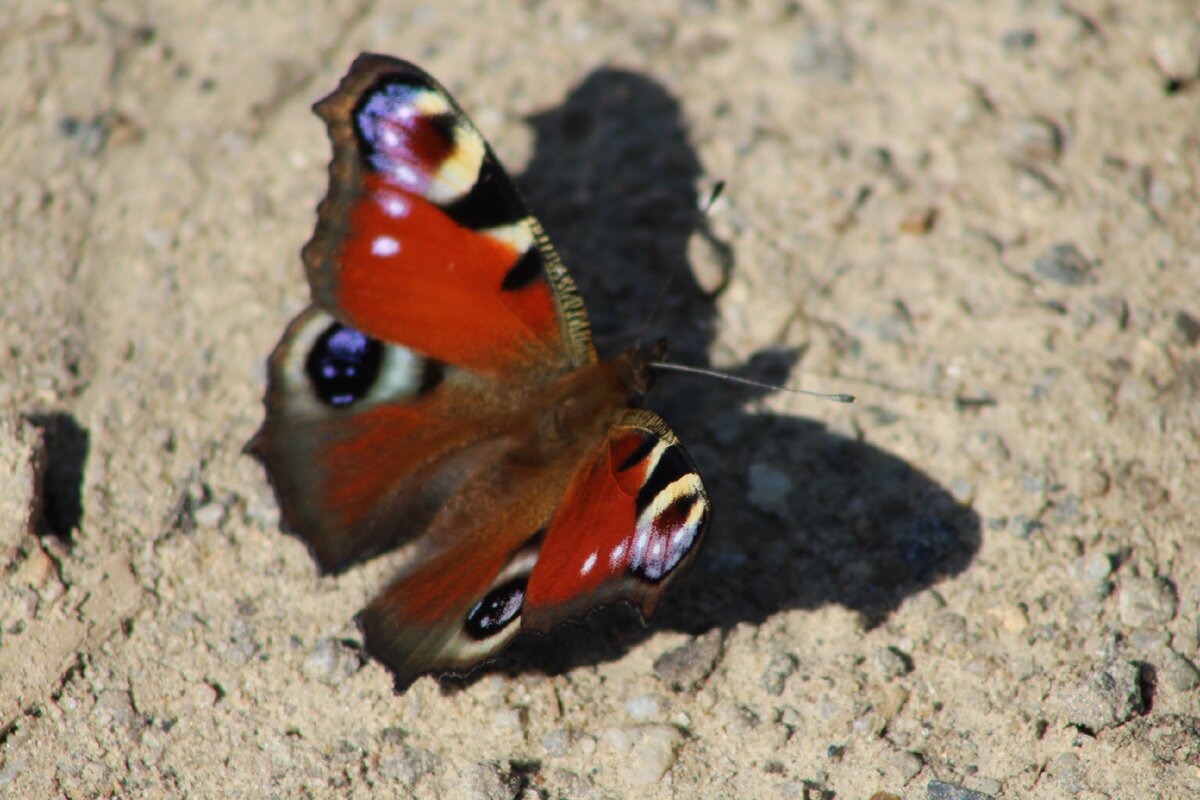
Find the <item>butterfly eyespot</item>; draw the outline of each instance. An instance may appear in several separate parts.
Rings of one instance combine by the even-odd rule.
[[[678,446],[665,446],[657,444],[647,449],[644,444],[633,452],[621,467],[628,468],[643,460],[653,464],[637,498],[639,516],[630,551],[630,568],[633,573],[652,583],[659,582],[674,572],[692,553],[708,522],[709,510],[702,483],[686,453]]]
[[[490,592],[468,613],[464,625],[464,630],[467,635],[476,640],[491,638],[509,626],[519,615],[524,602],[526,581],[522,579],[503,584]]]
[[[324,402],[337,408],[349,406],[367,395],[378,377],[383,358],[383,347],[381,343],[352,328],[336,322],[317,338],[307,358],[305,369],[314,392]]]

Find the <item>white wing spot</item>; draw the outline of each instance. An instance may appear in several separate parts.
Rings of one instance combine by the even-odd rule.
[[[380,192],[376,198],[376,202],[387,216],[393,218],[402,218],[408,215],[411,209],[409,202],[403,197],[397,194],[390,192]]]
[[[613,569],[617,569],[620,565],[628,546],[629,539],[627,537],[614,547],[610,553],[609,558],[610,565]]]
[[[388,236],[378,236],[372,243],[372,254],[381,257],[388,257],[396,255],[400,251],[401,247],[400,242],[395,238]]]
[[[589,574],[595,565],[598,555],[598,553],[594,551],[588,556],[583,565],[580,572],[581,576],[585,576]]]
[[[410,166],[406,164],[395,164],[392,170],[392,174],[394,179],[398,185],[419,188],[421,181],[417,172]]]

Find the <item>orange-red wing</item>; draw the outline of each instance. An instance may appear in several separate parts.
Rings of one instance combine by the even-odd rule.
[[[329,195],[320,207],[317,230],[303,252],[316,303],[345,323],[377,339],[402,344],[432,358],[490,376],[547,367],[574,367],[595,359],[575,289],[531,214],[481,136],[454,102],[430,76],[411,64],[380,56],[360,56],[337,90],[314,108],[327,122],[334,148]]]
[[[700,545],[710,516],[707,495],[692,460],[661,418],[646,410],[629,411],[576,473],[549,526],[526,589],[522,623],[528,630],[547,631],[559,622],[615,600],[625,600],[639,607],[643,614],[652,613],[662,592],[692,559]]]

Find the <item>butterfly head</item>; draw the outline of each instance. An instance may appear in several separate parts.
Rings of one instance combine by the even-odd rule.
[[[653,385],[656,376],[654,365],[665,357],[668,351],[668,343],[664,337],[650,343],[638,343],[625,350],[618,359],[621,377],[631,396],[640,396],[646,394]]]

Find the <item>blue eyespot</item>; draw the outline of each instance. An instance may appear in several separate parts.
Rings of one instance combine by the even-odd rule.
[[[381,343],[354,329],[335,322],[315,342],[306,362],[305,369],[315,393],[324,402],[336,408],[346,407],[366,396],[378,377],[383,357],[383,347]]]
[[[503,584],[490,592],[468,613],[464,626],[465,634],[476,640],[483,640],[495,635],[507,627],[519,614],[523,605],[526,582],[522,579]]]

